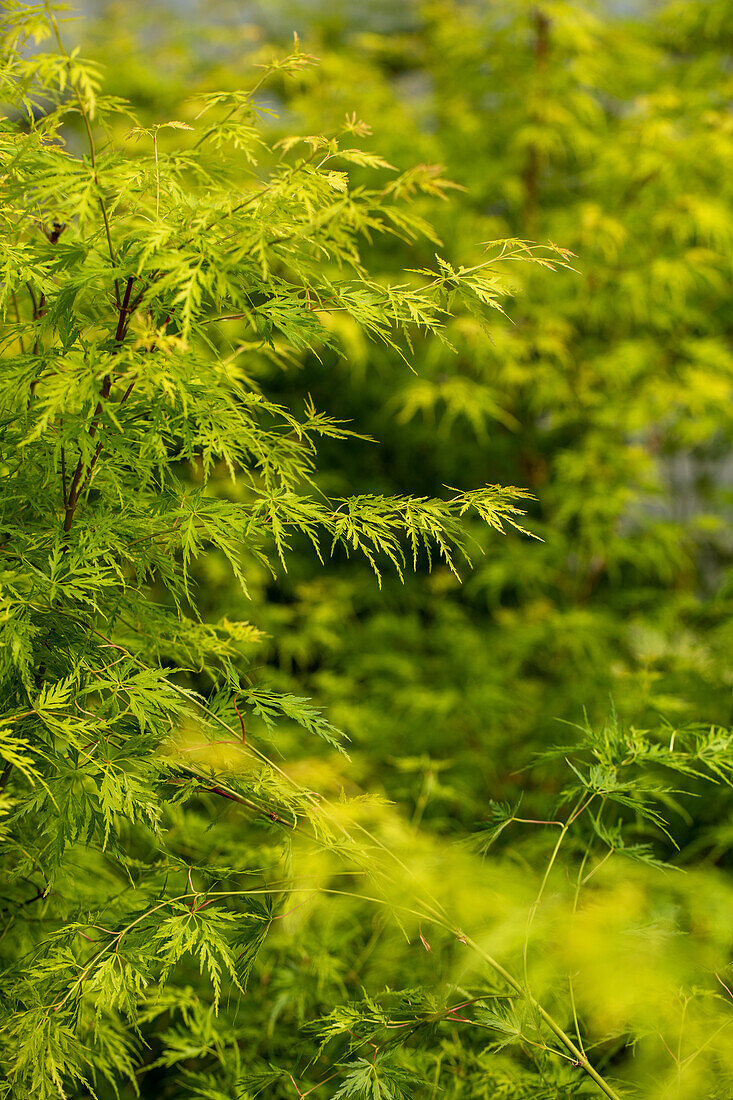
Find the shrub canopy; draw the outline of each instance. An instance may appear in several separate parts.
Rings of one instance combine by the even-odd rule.
[[[164,9],[105,8],[90,34],[107,72],[85,59],[49,5],[8,4],[4,16],[1,154],[0,494],[2,917],[1,1097],[373,1097],[729,1097],[733,1076],[730,1054],[730,690],[730,545],[724,528],[730,423],[730,75],[723,64],[729,3],[677,4],[632,23],[571,4],[502,3],[419,3],[394,12],[366,6],[356,20],[271,6],[254,29],[210,21],[214,43]],[[221,42],[240,33],[249,64],[224,63]],[[307,46],[277,40],[293,18],[307,31]]]

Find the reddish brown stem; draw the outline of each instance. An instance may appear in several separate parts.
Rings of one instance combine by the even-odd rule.
[[[241,726],[242,734],[242,744],[246,744],[246,733],[244,721],[242,716],[237,705],[237,699],[236,694],[233,701],[234,708]]]
[[[80,497],[91,475],[101,453],[102,445],[101,440],[97,446],[88,467],[85,472],[85,465],[82,457],[79,459],[68,491],[65,508],[64,531],[68,533],[72,525]],[[135,279],[131,275],[127,281],[124,297],[120,307],[114,343],[119,347],[125,337],[130,314],[130,298]],[[104,403],[109,397],[112,385],[112,375],[108,374],[103,381],[100,393],[100,398],[95,409],[89,432],[90,439],[97,435],[98,421]]]

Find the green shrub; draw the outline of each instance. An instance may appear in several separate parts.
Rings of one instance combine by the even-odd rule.
[[[624,387],[606,408],[592,398],[605,350],[586,379],[576,364],[617,330],[588,327],[582,354],[566,328],[581,275],[561,272],[568,254],[513,239],[542,229],[586,251],[597,237],[575,239],[572,217],[544,226],[542,170],[516,112],[501,113],[516,172],[476,141],[480,102],[447,105],[433,144],[415,128],[414,143],[481,156],[466,199],[431,166],[392,172],[355,115],[319,136],[292,138],[264,110],[263,88],[308,124],[350,71],[354,97],[371,94],[391,160],[408,145],[385,73],[396,57],[368,38],[379,61],[357,82],[359,51],[325,54],[322,79],[298,45],[245,91],[168,97],[163,69],[147,79],[178,107],[164,123],[102,91],[96,67],[65,51],[51,10],[10,4],[5,13],[2,151],[2,659],[2,1096],[197,1097],[563,1097],[727,1097],[731,1091],[729,880],[694,854],[716,844],[692,818],[697,795],[703,823],[731,779],[731,734],[719,725],[660,724],[634,687],[604,725],[605,689],[641,675],[640,666],[609,677],[609,653],[618,663],[625,585],[652,603],[686,575],[675,529],[654,517],[628,531],[619,524],[653,487],[638,476],[649,464],[614,423],[636,398]],[[423,33],[437,77],[459,81],[467,98],[486,95],[481,34],[453,33],[454,5],[430,5]],[[522,780],[524,800],[504,801],[521,784],[506,772],[546,742],[554,715],[574,716],[588,696],[594,717]],[[526,475],[547,513],[531,524],[548,542],[495,535],[518,524],[530,499],[519,489],[480,486],[495,468]],[[670,441],[718,431],[705,385],[726,375],[719,355],[698,395],[671,425]],[[506,172],[504,220],[482,214],[481,164]],[[530,81],[541,23],[503,23],[530,53],[501,55]],[[673,718],[695,717],[686,695],[692,661],[673,655]],[[414,802],[412,817],[359,789],[358,779]],[[464,589],[453,574],[476,547],[488,553]],[[668,338],[705,312],[700,302],[688,317],[676,303]],[[592,159],[609,138],[589,124],[584,155]],[[710,270],[711,257],[683,255],[684,271]],[[660,618],[671,636],[681,615],[676,601]],[[517,309],[505,295],[523,281],[531,292]],[[357,741],[350,764],[334,716]],[[572,45],[589,63],[596,38]],[[459,489],[435,493],[436,470]],[[434,222],[451,244],[437,258]],[[568,184],[552,176],[560,206]],[[680,859],[672,836],[692,842]],[[485,254],[476,241],[504,236]],[[551,34],[566,26],[556,5]],[[499,624],[487,634],[486,606]]]

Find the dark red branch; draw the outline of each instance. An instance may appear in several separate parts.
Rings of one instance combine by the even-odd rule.
[[[237,696],[235,695],[233,702],[234,708],[240,723],[241,728],[242,732],[242,744],[246,744],[246,733],[244,721],[242,716],[237,705]]]
[[[101,452],[102,446],[101,440],[97,446],[88,467],[85,472],[84,461],[80,456],[68,492],[65,508],[64,531],[68,532],[72,525],[80,497],[92,473]],[[114,345],[119,346],[124,339],[131,314],[130,301],[132,289],[135,279],[131,275],[127,281],[124,297],[120,307]],[[108,374],[103,381],[100,393],[100,398],[94,411],[92,423],[89,429],[90,439],[97,435],[98,421],[104,403],[109,397],[112,385],[112,375]]]

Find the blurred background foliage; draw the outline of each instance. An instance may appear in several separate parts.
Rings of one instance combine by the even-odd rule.
[[[523,292],[489,331],[458,315],[448,327],[452,350],[435,338],[417,344],[407,367],[397,354],[367,345],[358,331],[342,326],[343,355],[301,361],[285,376],[257,360],[251,369],[281,402],[294,405],[310,392],[316,404],[379,442],[325,447],[319,460],[325,490],[430,493],[494,482],[528,487],[535,496],[528,527],[541,541],[477,534],[486,554],[460,584],[443,568],[424,571],[408,585],[386,578],[381,593],[366,568],[337,559],[323,569],[305,553],[274,585],[262,575],[256,622],[268,632],[268,678],[312,692],[348,732],[360,781],[379,786],[441,829],[471,823],[487,796],[508,793],[533,752],[558,739],[557,720],[602,719],[612,697],[622,718],[637,723],[730,720],[731,536],[725,520],[733,489],[731,379],[731,278],[733,130],[729,52],[733,14],[731,3],[644,5],[412,2],[399,3],[95,5],[94,50],[107,64],[110,84],[155,118],[196,112],[188,98],[197,88],[234,87],[253,66],[286,47],[293,27],[321,64],[261,96],[276,131],[329,132],[352,110],[374,128],[373,146],[401,171],[420,161],[436,174],[436,197],[422,200],[449,256],[479,260],[482,242],[506,236],[556,242],[576,252],[576,272],[511,271]],[[382,235],[368,252],[372,271],[392,272],[432,261],[433,241],[406,246]],[[241,598],[213,560],[205,583],[211,603],[230,610]]]
[[[134,101],[143,122],[193,118],[195,91],[241,87],[257,64],[287,50],[294,29],[319,66],[269,86],[258,101],[276,134],[331,132],[348,111],[372,125],[374,149],[401,170],[421,162],[435,192],[417,201],[441,235],[441,254],[467,264],[481,260],[483,242],[506,237],[555,242],[575,252],[575,272],[510,271],[521,292],[487,331],[459,313],[447,327],[452,349],[433,337],[418,341],[407,363],[331,314],[344,353],[294,359],[288,374],[253,355],[251,373],[272,398],[294,408],[310,393],[316,406],[378,441],[326,442],[320,452],[320,485],[331,494],[377,492],[428,495],[490,483],[527,487],[534,496],[526,525],[537,538],[474,532],[484,553],[460,584],[444,567],[422,564],[407,584],[386,576],[380,589],[368,567],[337,555],[323,567],[308,553],[295,555],[277,580],[249,562],[250,603],[245,604],[224,564],[211,554],[200,567],[203,602],[213,616],[250,619],[267,634],[255,661],[261,681],[312,697],[351,738],[349,764],[280,729],[276,744],[287,770],[318,790],[383,793],[394,805],[380,820],[392,847],[421,862],[427,879],[465,901],[477,928],[493,922],[492,950],[519,951],[537,882],[526,878],[551,852],[555,834],[503,829],[486,864],[440,845],[491,823],[490,800],[512,801],[523,791],[522,816],[543,819],[553,812],[562,765],[552,760],[530,767],[537,753],[574,738],[563,721],[600,729],[612,709],[623,729],[731,723],[733,564],[731,531],[733,146],[733,4],[728,0],[623,4],[462,0],[154,3],[93,3],[75,33],[107,69],[107,86]],[[672,807],[677,852],[658,829],[650,832],[657,856],[688,869],[684,877],[624,862],[608,872],[568,944],[561,934],[573,905],[569,882],[555,882],[552,904],[537,917],[536,994],[551,996],[558,967],[583,974],[576,998],[607,1063],[645,1097],[730,1096],[730,1031],[719,1034],[731,1006],[689,993],[729,958],[731,802],[724,786]],[[306,1025],[367,990],[413,986],[438,974],[470,983],[454,945],[410,948],[358,899],[315,899],[283,922],[232,1028],[241,1049],[276,1062],[291,1030]],[[453,1025],[412,1061],[436,1087],[403,1095],[571,1097],[593,1091],[569,1070],[565,1086],[471,1041]],[[184,1046],[198,1008],[192,1002],[180,1025],[179,1054],[144,1076],[145,1096],[175,1095],[182,1070],[217,1043]],[[370,267],[384,277],[433,262],[434,241],[406,245],[381,234],[368,250]],[[200,859],[210,842],[224,862],[243,859],[240,835],[208,840],[202,813]],[[638,1059],[630,1069],[608,1035],[635,1020]],[[188,1082],[202,1096],[233,1096],[223,1076],[217,1085]],[[296,1095],[287,1081],[263,1080],[264,1096]]]

